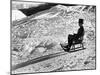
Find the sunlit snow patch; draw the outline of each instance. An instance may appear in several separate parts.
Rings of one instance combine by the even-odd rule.
[[[18,10],[12,10],[12,21],[17,20],[19,20],[25,17],[27,16],[20,11]]]

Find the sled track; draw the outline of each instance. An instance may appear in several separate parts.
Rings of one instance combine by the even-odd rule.
[[[12,66],[12,70],[15,70],[29,65],[37,63],[43,61],[53,58],[59,56],[64,55],[70,53],[76,52],[80,50],[84,50],[86,48],[82,49],[79,49],[74,51],[68,52],[60,52],[52,54],[47,55],[33,59],[29,60],[30,61],[23,62],[19,64]]]

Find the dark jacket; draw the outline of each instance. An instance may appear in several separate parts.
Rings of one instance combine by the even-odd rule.
[[[82,25],[78,30],[77,34],[77,38],[79,38],[83,36],[84,36],[84,29]]]

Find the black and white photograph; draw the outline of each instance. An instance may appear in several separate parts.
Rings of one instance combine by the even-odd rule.
[[[11,23],[10,27],[11,31],[10,32],[11,36],[10,38],[11,46],[10,50],[11,50],[10,56],[11,54],[11,74],[30,74],[41,73],[60,72],[76,71],[91,70],[95,70],[96,68],[96,6],[94,5],[75,4],[59,3],[42,2],[36,1],[22,1],[12,0],[11,3]]]

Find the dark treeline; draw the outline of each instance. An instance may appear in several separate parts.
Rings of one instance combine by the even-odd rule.
[[[18,9],[21,11],[27,16],[29,16],[33,14],[36,14],[38,12],[49,9],[52,7],[58,5],[56,4],[52,3],[54,4],[50,3],[49,4],[47,3],[45,4],[40,5],[37,7],[33,7],[26,9]]]

